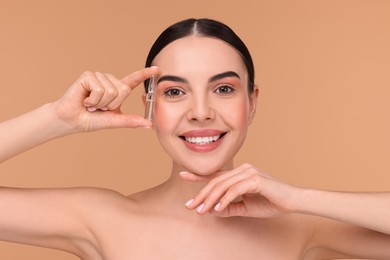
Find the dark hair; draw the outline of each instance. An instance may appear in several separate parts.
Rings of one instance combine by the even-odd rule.
[[[219,39],[229,44],[239,52],[248,72],[248,89],[251,94],[254,88],[254,67],[252,58],[248,49],[244,43],[230,27],[218,21],[204,18],[202,19],[197,19],[191,18],[175,23],[162,32],[153,44],[147,57],[145,67],[150,67],[154,59],[162,49],[175,40],[188,36],[193,35],[205,36]],[[147,87],[148,79],[145,83],[145,91],[147,91]]]

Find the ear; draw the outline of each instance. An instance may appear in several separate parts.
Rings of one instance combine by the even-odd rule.
[[[257,101],[259,93],[259,89],[258,85],[255,85],[254,88],[253,92],[250,94],[249,99],[249,103],[250,107],[249,108],[249,116],[248,125],[250,125],[251,124],[256,113],[257,103]]]

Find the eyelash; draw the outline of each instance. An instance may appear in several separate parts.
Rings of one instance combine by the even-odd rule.
[[[177,98],[183,95],[184,93],[185,95],[185,92],[177,88],[172,88],[165,90],[163,94],[165,94],[163,95],[169,98]],[[172,91],[179,92],[179,95],[178,93],[174,94],[171,92],[174,92]]]
[[[222,84],[218,86],[217,87],[214,91],[216,93],[222,95],[227,95],[231,94],[236,91],[235,90],[231,85],[226,84]],[[169,98],[178,98],[185,94],[185,92],[177,88],[169,88],[163,92],[164,96],[165,96]],[[223,90],[225,87],[225,92],[221,92],[222,88]],[[171,92],[176,92],[175,94]],[[226,91],[227,89],[227,93]]]
[[[234,91],[235,93],[235,89],[230,85],[224,84],[222,84],[220,85],[216,88],[214,92],[215,92],[221,95],[228,95],[233,93]],[[228,89],[228,92],[219,92],[224,88]]]

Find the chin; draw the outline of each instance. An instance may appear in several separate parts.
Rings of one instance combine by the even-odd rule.
[[[233,168],[232,166],[233,164],[232,163],[226,164],[210,164],[210,162],[206,161],[204,162],[196,162],[189,164],[182,165],[182,166],[186,171],[202,176],[208,176],[214,174],[219,171],[224,170],[229,170]]]

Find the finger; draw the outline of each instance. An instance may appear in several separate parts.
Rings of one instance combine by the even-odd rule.
[[[247,212],[245,204],[243,201],[239,201],[237,202],[233,202],[231,203],[226,207],[222,210],[223,209],[218,210],[218,211],[214,209],[210,210],[210,213],[214,215],[214,216],[226,218],[226,217],[241,216],[247,216]]]
[[[139,115],[130,115],[118,114],[114,112],[105,112],[104,114],[106,115],[108,119],[106,128],[138,128],[142,127],[144,128],[148,128],[152,127],[152,122]]]
[[[89,93],[89,95],[84,101],[84,105],[88,107],[93,107],[97,105],[101,99],[104,94],[104,87],[101,82],[97,79],[95,74],[90,72],[87,72],[85,76],[82,79],[80,83],[83,88]]]
[[[222,211],[232,203],[238,197],[248,193],[252,193],[256,188],[257,182],[252,179],[245,179],[238,183],[237,183],[229,188],[228,190],[221,198],[214,208],[215,211]]]
[[[100,81],[104,88],[104,92],[102,97],[98,103],[98,104],[95,105],[96,108],[106,108],[106,106],[114,100],[118,95],[118,91],[116,87],[113,83],[105,74],[98,72],[95,73],[98,80]]]
[[[117,90],[117,94],[118,93],[115,99],[110,102],[106,107],[110,110],[114,110],[120,108],[123,103],[128,96],[129,96],[131,92],[131,88],[121,80],[110,74],[106,74],[106,76],[115,86]]]
[[[142,83],[147,79],[155,75],[159,74],[159,69],[156,67],[149,67],[135,72],[123,78],[122,81],[126,84],[132,89],[136,88],[136,87]]]
[[[239,174],[234,175],[220,182],[215,185],[210,189],[206,188],[204,192],[203,190],[194,198],[194,204],[203,202],[202,203],[203,206],[198,206],[197,211],[201,214],[208,212],[212,208],[216,206],[216,204],[221,203],[220,207],[228,204],[239,196],[249,191],[245,189],[246,182],[252,182],[251,178],[250,178],[253,173],[247,171]],[[227,199],[237,194],[229,202]],[[222,204],[222,198],[225,198],[224,204]],[[230,197],[226,197],[229,193]],[[240,194],[239,192],[245,192]]]
[[[203,202],[204,198],[211,190],[215,185],[217,183],[216,178],[212,178],[208,176],[202,176],[195,174],[187,172],[180,172],[179,175],[181,177],[185,180],[189,181],[200,182],[208,182],[204,188],[194,197],[196,198],[191,199],[185,203],[185,206],[189,209],[193,209],[197,208],[198,213],[203,211],[202,207],[204,207],[204,204],[200,204]]]
[[[203,203],[205,198],[206,198],[215,187],[217,185],[219,185],[229,178],[247,170],[247,169],[253,167],[250,165],[245,164],[231,171],[222,171],[218,172],[218,176],[210,180],[208,184],[202,189],[192,201],[192,203],[188,203],[186,206],[190,209],[194,209],[196,207],[201,207],[201,203]],[[184,173],[180,173],[180,175],[184,178],[197,180],[201,180],[208,177],[204,176],[195,175],[191,173],[182,172]],[[197,208],[198,212],[204,212],[204,210],[200,208]],[[232,179],[231,182],[232,182],[237,179]]]

